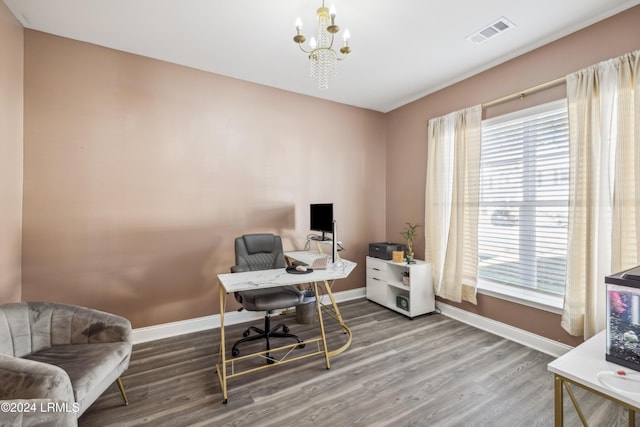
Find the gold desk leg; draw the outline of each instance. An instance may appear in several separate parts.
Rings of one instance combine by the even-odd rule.
[[[313,282],[315,297],[316,295],[316,304],[318,315],[320,329],[323,346],[324,356],[325,354],[326,369],[330,369],[329,351],[328,351],[323,321],[322,312],[320,301],[320,296],[318,290],[317,282]]]
[[[554,423],[555,427],[563,427],[563,381],[561,377],[554,373]]]
[[[335,279],[330,282],[325,280],[324,282],[327,293],[331,301],[333,308],[333,312],[335,313],[335,317],[338,321],[343,331],[343,333],[348,335],[348,338],[345,344],[340,347],[329,352],[329,358],[340,354],[350,347],[352,340],[352,333],[350,329],[346,326],[342,317],[339,309],[332,292],[331,288],[335,282]]]
[[[328,295],[330,299],[335,312],[337,318],[341,327],[344,327],[345,325],[339,309],[332,292],[331,287],[333,285],[334,281],[330,282],[325,280],[325,287]]]
[[[220,313],[220,336],[221,362],[218,368],[223,397],[223,404],[226,404],[228,399],[227,392],[226,358],[225,340],[224,325],[224,318],[225,304],[227,295],[223,288],[222,284],[219,284]]]
[[[572,390],[570,387],[569,383],[563,381],[564,386],[566,390],[581,421],[583,426],[588,426],[588,424],[584,416]]]
[[[628,408],[628,423],[629,427],[635,427],[635,412],[632,408]]]

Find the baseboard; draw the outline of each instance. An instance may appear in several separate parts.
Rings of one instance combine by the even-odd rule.
[[[133,343],[136,344],[200,331],[220,327],[220,314],[201,317],[140,328],[133,329]],[[262,312],[253,312],[242,310],[243,311],[225,312],[225,325],[230,325],[262,319],[264,315]],[[334,293],[334,297],[338,303],[365,297],[365,287],[353,289]],[[320,301],[325,304],[329,303],[329,299],[325,294]]]
[[[503,323],[463,310],[439,301],[435,304],[440,310],[442,314],[459,321],[529,347],[555,357],[559,357],[573,348],[573,347]]]
[[[551,340],[521,329],[460,309],[437,300],[436,306],[442,314],[454,319],[510,340],[514,341],[555,357],[559,357],[574,347]],[[133,329],[133,343],[136,344],[220,327],[220,314],[201,317],[140,328]],[[243,310],[239,312],[225,312],[225,324],[230,325],[262,319],[262,313]],[[357,288],[335,293],[334,297],[338,303],[366,297],[366,288]],[[329,303],[328,297],[324,295],[321,303]]]

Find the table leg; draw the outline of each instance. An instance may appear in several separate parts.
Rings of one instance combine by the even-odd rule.
[[[221,385],[223,397],[223,404],[226,404],[228,399],[227,392],[226,358],[225,340],[224,325],[224,320],[225,304],[227,295],[223,288],[224,287],[220,284],[219,288],[220,288],[219,294],[220,304],[220,334],[221,364],[218,368],[218,373]]]
[[[344,329],[345,325],[339,309],[337,304],[334,298],[331,287],[333,285],[334,281],[329,282],[325,280],[325,288],[330,299],[335,313],[340,325]]]
[[[554,423],[555,427],[563,427],[563,381],[561,377],[556,374],[554,377]]]
[[[629,427],[635,427],[635,413],[634,409],[630,408],[628,408],[628,423]]]
[[[342,329],[344,334],[348,335],[347,341],[340,347],[333,350],[329,351],[329,357],[333,357],[340,354],[350,347],[352,340],[352,333],[345,323],[342,317],[338,306],[332,292],[332,287],[335,282],[334,280],[330,281],[324,281],[327,295],[329,296],[333,309],[331,314],[339,323]]]
[[[326,338],[323,321],[322,312],[320,301],[320,295],[319,295],[317,282],[313,282],[315,297],[316,295],[316,304],[320,329],[326,365],[326,369],[330,369],[329,351],[327,345]]]

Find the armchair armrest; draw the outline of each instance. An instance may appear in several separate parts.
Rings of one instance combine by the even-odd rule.
[[[4,400],[17,399],[48,399],[64,401],[71,403],[75,402],[71,381],[65,371],[57,366],[12,356],[0,355],[0,399]]]
[[[231,272],[231,273],[235,273],[251,271],[250,270],[248,266],[246,266],[235,265],[230,268]]]

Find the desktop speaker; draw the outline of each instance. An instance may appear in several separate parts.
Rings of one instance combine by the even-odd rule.
[[[409,311],[409,298],[402,295],[397,295],[396,298],[396,306],[401,309],[407,311]]]

